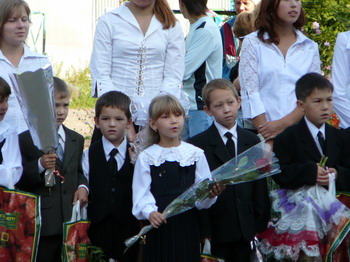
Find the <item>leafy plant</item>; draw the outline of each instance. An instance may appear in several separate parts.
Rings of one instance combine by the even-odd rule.
[[[337,35],[338,33],[346,31],[350,29],[350,14],[349,10],[350,6],[350,2],[347,0],[303,0],[303,7],[305,11],[307,20],[303,29],[306,35],[318,43],[320,52],[320,56],[322,63],[322,69],[325,75],[329,75],[331,71],[333,52]]]

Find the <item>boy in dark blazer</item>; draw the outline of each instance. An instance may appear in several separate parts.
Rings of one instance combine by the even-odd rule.
[[[225,259],[225,262],[248,262],[251,251],[250,243],[253,239],[256,233],[263,231],[267,226],[270,209],[270,204],[266,180],[259,181],[233,186],[227,186],[226,188],[218,198],[217,202],[207,211],[202,211],[201,215],[202,223],[202,237],[211,239],[212,255]],[[205,104],[204,109],[209,115],[215,118],[214,123],[205,131],[191,138],[190,142],[203,149],[211,170],[215,169],[239,154],[260,142],[259,138],[254,134],[237,126],[236,120],[241,101],[233,84],[227,80],[223,79],[217,79],[208,83],[203,89],[202,96]]]
[[[42,223],[37,258],[38,262],[49,262],[61,261],[61,252],[63,237],[63,222],[71,219],[73,205],[78,199],[83,206],[87,203],[88,197],[88,185],[81,166],[81,160],[83,151],[84,139],[81,135],[63,125],[64,120],[67,118],[70,96],[70,92],[68,87],[64,81],[58,78],[54,77],[54,86],[57,127],[59,138],[59,142],[61,149],[60,153],[43,154],[34,144],[29,131],[26,131],[19,136],[19,141],[23,165],[23,174],[17,185],[19,189],[37,194],[41,196],[41,213]],[[44,174],[47,169],[56,169],[64,178],[63,184],[60,177],[55,176],[55,185],[51,187],[46,187],[45,184]]]
[[[138,233],[138,223],[136,219],[132,214],[132,188],[133,166],[130,161],[129,150],[130,147],[125,136],[127,128],[132,125],[131,114],[129,109],[130,105],[130,101],[129,97],[122,93],[117,91],[111,91],[101,96],[97,101],[95,107],[95,123],[102,133],[102,138],[94,143],[84,152],[83,159],[83,164],[84,174],[88,177],[90,193],[89,195],[88,216],[91,220],[91,224],[89,232],[90,239],[93,245],[101,247],[108,259],[124,262],[137,262],[137,257],[138,245],[135,245],[124,254],[123,253],[126,247],[124,241]]]
[[[304,185],[311,186],[317,184],[324,186],[328,186],[328,173],[332,172],[336,174],[336,189],[350,191],[350,149],[348,137],[341,131],[331,126],[326,123],[333,112],[333,87],[329,80],[323,76],[315,73],[309,73],[300,78],[296,84],[296,88],[297,106],[305,115],[303,119],[296,125],[288,128],[274,139],[274,152],[279,160],[282,172],[278,175],[274,176],[274,180],[283,188],[292,189],[296,189]],[[326,163],[327,168],[320,167],[319,163],[321,159],[322,155],[329,157]]]

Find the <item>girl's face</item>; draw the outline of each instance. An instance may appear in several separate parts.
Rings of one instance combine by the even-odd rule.
[[[160,116],[157,120],[151,120],[150,123],[151,128],[155,131],[159,133],[160,138],[160,142],[159,144],[163,146],[177,146],[180,142],[180,135],[183,128],[184,122],[184,116],[181,114],[174,113],[170,113],[168,114],[164,114]]]
[[[24,6],[18,6],[12,13],[8,19],[5,23],[2,30],[1,39],[1,45],[5,44],[13,46],[17,46],[22,44],[26,39],[28,34],[30,22],[29,24],[29,18]]]
[[[8,97],[0,97],[0,121],[4,119],[6,113],[8,108]]]
[[[300,15],[301,11],[302,3],[301,5],[301,0],[281,0],[278,7],[276,11],[276,14],[282,24],[294,24],[298,19]]]

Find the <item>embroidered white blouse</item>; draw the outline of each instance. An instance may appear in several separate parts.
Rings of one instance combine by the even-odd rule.
[[[346,31],[338,34],[334,51],[333,63],[332,74],[332,79],[334,86],[334,108],[340,120],[340,127],[345,128],[350,127],[350,31]]]
[[[8,125],[2,121],[0,121],[0,142],[2,142],[5,138],[6,140],[1,150],[2,158],[3,156],[3,161],[0,165],[0,185],[9,188],[16,184],[19,180],[21,176],[23,169],[21,164],[22,160],[19,147],[18,136],[17,132],[12,128]]]
[[[203,150],[185,142],[183,142],[177,147],[165,148],[155,144],[146,149],[142,152],[139,155],[135,165],[133,181],[133,207],[132,212],[135,217],[140,220],[148,219],[151,212],[158,210],[155,200],[150,190],[151,182],[150,169],[150,165],[159,166],[166,161],[177,162],[183,167],[192,165],[196,162],[195,183],[211,177],[210,170],[206,159]],[[199,209],[208,208],[216,202],[216,197],[212,199],[207,198],[200,203],[196,203],[196,207]]]
[[[46,56],[33,52],[26,46],[28,45],[23,44],[24,49],[24,53],[21,59],[17,68],[12,65],[10,61],[6,58],[0,50],[0,76],[4,78],[9,84],[11,88],[11,94],[8,101],[8,110],[3,121],[10,126],[17,128],[18,135],[28,129],[27,125],[23,117],[23,115],[16,97],[14,88],[10,80],[10,74],[13,74],[16,70],[19,72],[30,71],[34,71],[46,65],[51,64]]]
[[[134,16],[125,3],[122,6],[100,17],[96,28],[93,51],[91,57],[92,91],[92,96],[98,97],[109,91],[116,90],[120,91],[128,95],[132,100],[137,102],[140,108],[148,108],[150,102],[154,97],[162,92],[166,92],[175,95],[179,99],[184,71],[184,63],[185,45],[183,33],[179,23],[174,27],[164,30],[161,22],[154,15],[145,36],[139,26]]]
[[[285,58],[275,44],[266,44],[259,40],[257,35],[257,31],[250,34],[244,38],[241,53],[239,71],[239,76],[241,88],[243,119],[251,119],[265,112],[267,121],[277,120],[282,118],[293,111],[296,107],[295,84],[298,79],[305,74],[311,72],[315,72],[320,73],[320,62],[318,46],[315,42],[308,38],[300,31],[296,29],[297,38],[296,42],[289,48]],[[269,38],[266,32],[264,39]]]

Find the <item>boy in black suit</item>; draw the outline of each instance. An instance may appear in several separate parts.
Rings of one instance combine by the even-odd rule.
[[[219,196],[217,202],[207,211],[202,211],[202,236],[206,238],[211,238],[212,254],[225,260],[225,262],[248,262],[251,251],[250,244],[256,233],[263,231],[266,227],[268,222],[270,209],[270,204],[266,182],[266,180],[259,181],[233,186],[227,186],[225,191]],[[231,159],[240,153],[260,142],[259,138],[254,134],[237,126],[236,120],[238,111],[241,103],[241,99],[232,83],[224,79],[216,79],[207,84],[203,89],[202,95],[205,104],[204,109],[208,115],[215,117],[214,123],[205,131],[191,138],[190,142],[203,149],[211,170],[215,169]]]
[[[101,96],[97,101],[95,107],[95,123],[102,133],[102,138],[94,143],[84,152],[83,163],[84,174],[88,177],[90,189],[90,200],[88,208],[88,215],[91,220],[91,224],[89,232],[90,239],[93,245],[101,247],[108,258],[123,262],[132,262],[137,261],[137,244],[130,249],[123,255],[125,249],[124,240],[138,233],[138,224],[136,219],[132,214],[132,180],[134,167],[130,162],[129,149],[129,145],[125,136],[127,128],[132,125],[131,114],[129,109],[130,103],[129,97],[122,93],[117,91],[111,91]]]
[[[68,113],[70,94],[69,88],[64,81],[54,76],[54,87],[56,116],[60,150],[56,153],[44,154],[34,145],[29,131],[22,132],[19,137],[19,141],[23,165],[23,174],[17,186],[19,189],[37,194],[41,196],[41,213],[42,223],[37,258],[38,262],[49,262],[61,261],[61,252],[63,237],[63,222],[71,219],[72,211],[72,206],[78,199],[83,206],[87,203],[88,197],[88,193],[87,180],[84,175],[81,164],[81,160],[83,151],[84,139],[81,135],[63,125]],[[56,169],[64,178],[63,184],[60,177],[55,176],[55,185],[51,187],[46,187],[45,184],[44,174],[47,169]]]
[[[324,186],[328,186],[328,173],[332,172],[336,174],[336,190],[350,190],[350,148],[347,136],[341,131],[331,126],[326,123],[333,112],[333,87],[329,80],[323,76],[315,73],[309,73],[300,78],[296,84],[297,107],[304,112],[305,116],[299,123],[287,129],[275,138],[274,145],[274,151],[279,160],[281,168],[281,174],[274,176],[274,180],[282,187],[288,189],[296,189],[304,185],[311,186],[317,184]],[[320,167],[319,163],[321,159],[322,155],[329,157],[326,163],[327,168]]]

